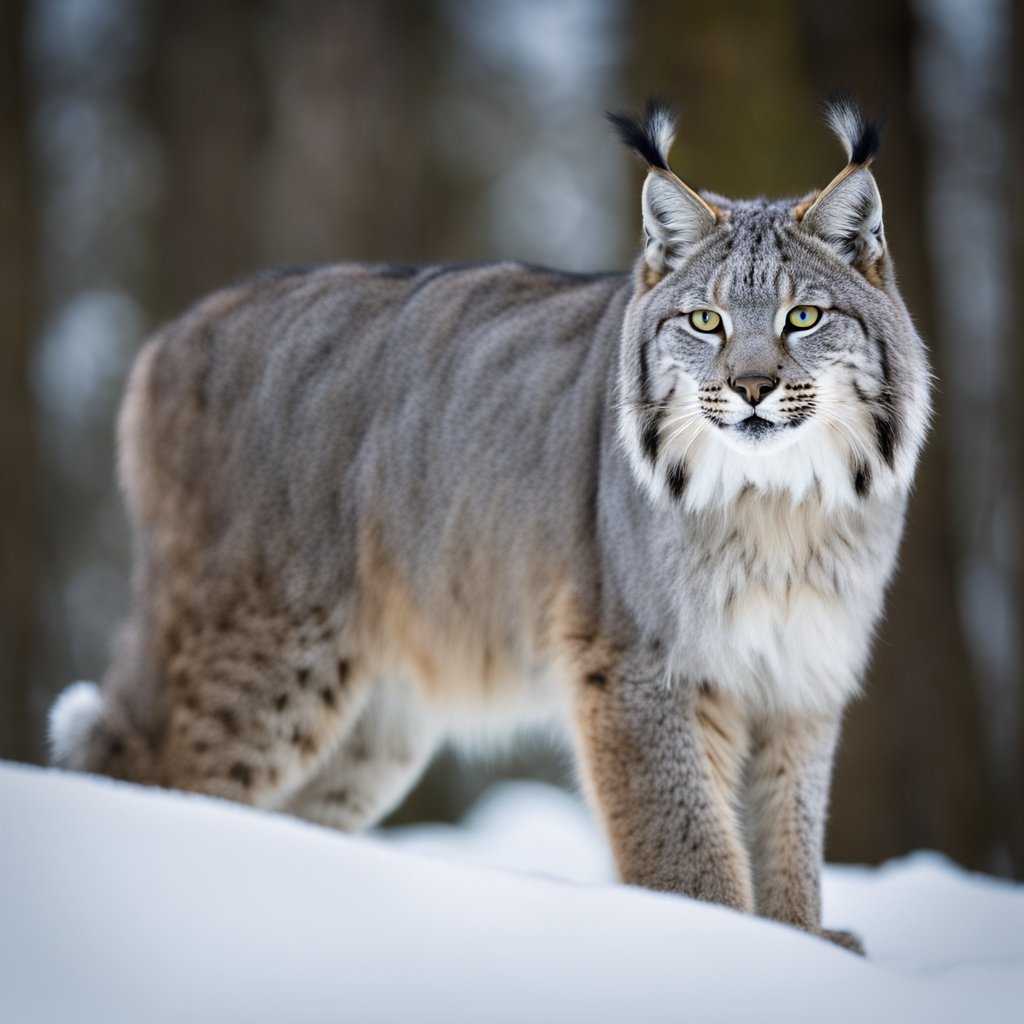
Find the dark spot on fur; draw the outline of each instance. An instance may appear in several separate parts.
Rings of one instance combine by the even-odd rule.
[[[607,687],[608,679],[605,673],[600,671],[595,671],[587,674],[585,680],[588,685],[595,686],[600,688]]]
[[[419,265],[409,264],[386,263],[373,266],[373,270],[378,277],[390,279],[403,279],[415,276],[422,269]]]
[[[669,490],[674,500],[679,500],[682,496],[686,486],[687,478],[685,467],[683,463],[679,462],[668,468],[667,475],[667,482]]]
[[[647,416],[645,424],[641,433],[641,447],[645,456],[653,463],[657,460],[659,445],[659,422],[657,416]]]
[[[268,770],[268,780],[271,786],[276,786],[279,780],[279,772],[277,768],[272,765]]]
[[[232,621],[229,615],[226,614],[221,616],[216,620],[215,627],[217,631],[222,633],[230,631],[232,627]]]
[[[320,696],[325,706],[329,708],[334,708],[336,705],[336,698],[335,694],[330,688],[325,687],[320,690]]]
[[[646,346],[641,346],[639,353],[639,375],[638,388],[641,401],[645,403],[649,400],[650,396],[649,387],[649,369],[647,351]]]
[[[234,762],[229,771],[229,776],[232,780],[236,781],[246,789],[250,788],[252,784],[253,772],[250,766],[242,762]]]
[[[298,728],[295,728],[290,738],[290,743],[304,754],[312,754],[316,750],[316,745],[313,739],[309,734]]]
[[[209,744],[203,740],[198,740],[193,745],[193,751],[198,754],[206,753],[209,749]]]
[[[275,698],[274,703],[275,710],[278,712],[283,712],[288,705],[289,701],[289,694],[285,693],[281,693]]]
[[[320,265],[308,264],[296,264],[266,269],[241,280],[235,283],[242,285],[259,286],[273,284],[292,277],[305,276],[314,273],[320,269]]]
[[[296,675],[296,679],[300,687],[306,687],[308,683],[310,672],[309,667],[302,667],[297,670]]]
[[[347,789],[343,788],[338,788],[327,792],[324,797],[325,800],[332,803],[337,803],[344,804],[348,802],[349,798],[349,793]]]
[[[870,488],[870,467],[863,463],[857,465],[854,480],[854,488],[856,493],[859,497],[864,498],[868,495]]]
[[[192,711],[198,710],[199,706],[199,700],[197,694],[191,693],[185,696],[183,703],[186,708]]]
[[[875,427],[877,447],[887,465],[892,468],[894,464],[896,436],[894,423],[889,417],[881,414],[875,414],[873,418]]]
[[[122,740],[118,738],[113,738],[108,745],[108,756],[111,758],[120,758],[125,752],[125,746]]]
[[[350,673],[350,664],[346,659],[342,659],[337,662],[336,670],[339,684],[343,685],[347,683]]]
[[[239,733],[239,725],[237,717],[233,710],[226,707],[218,708],[214,713],[214,717],[229,736],[237,736]]]
[[[355,762],[365,762],[371,760],[372,755],[369,746],[362,740],[357,740],[351,747],[348,752],[350,759]]]

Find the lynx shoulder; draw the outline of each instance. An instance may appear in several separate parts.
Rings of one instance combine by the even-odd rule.
[[[904,508],[929,415],[927,358],[895,285],[872,164],[878,135],[847,99],[830,109],[849,162],[819,193],[781,201],[733,201],[689,188],[668,166],[674,119],[663,105],[613,122],[649,165],[641,201],[645,246],[631,274],[574,275],[509,263],[463,266],[342,265],[269,274],[217,293],[159,332],[138,356],[120,420],[121,478],[136,536],[135,602],[102,688],[76,683],[50,713],[55,763],[147,783],[211,793],[352,830],[371,825],[398,802],[445,738],[497,734],[535,722],[563,721],[573,742],[584,788],[607,830],[622,879],[762,913],[821,934],[819,876],[831,762],[842,708],[860,686],[902,529]]]

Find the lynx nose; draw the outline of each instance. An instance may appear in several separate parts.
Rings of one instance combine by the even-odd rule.
[[[775,389],[778,381],[766,376],[744,376],[730,379],[729,383],[731,388],[742,396],[751,406],[756,406]]]

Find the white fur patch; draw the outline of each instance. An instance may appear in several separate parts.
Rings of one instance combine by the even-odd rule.
[[[753,587],[740,594],[723,614],[723,663],[715,677],[720,687],[766,709],[823,712],[842,707],[857,690],[866,659],[869,630],[863,614],[838,595],[829,595],[805,583],[799,583],[787,595],[770,586]]]
[[[866,526],[859,511],[827,510],[816,497],[798,503],[783,495],[765,498],[747,495],[736,503],[731,512],[708,510],[698,519],[701,549],[715,552],[714,560],[701,562],[703,581],[697,594],[684,589],[679,613],[683,643],[679,655],[680,672],[703,679],[759,708],[772,711],[835,712],[857,689],[867,661],[871,632],[881,608],[883,586],[895,553],[895,534],[865,542]]]
[[[52,761],[57,764],[77,770],[83,770],[92,732],[104,713],[104,705],[101,692],[95,683],[79,681],[67,687],[59,696],[50,710],[48,721],[48,739]]]

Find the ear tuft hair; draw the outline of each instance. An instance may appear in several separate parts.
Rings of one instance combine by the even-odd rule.
[[[643,116],[639,118],[625,113],[607,112],[606,116],[615,128],[622,142],[637,152],[651,167],[669,171],[668,156],[675,136],[676,116],[673,106],[663,98],[651,97],[647,102]]]
[[[884,127],[885,117],[881,115],[873,121],[867,121],[851,93],[846,90],[836,90],[828,98],[825,105],[825,113],[828,124],[843,146],[850,164],[856,166],[868,166],[878,152]]]

